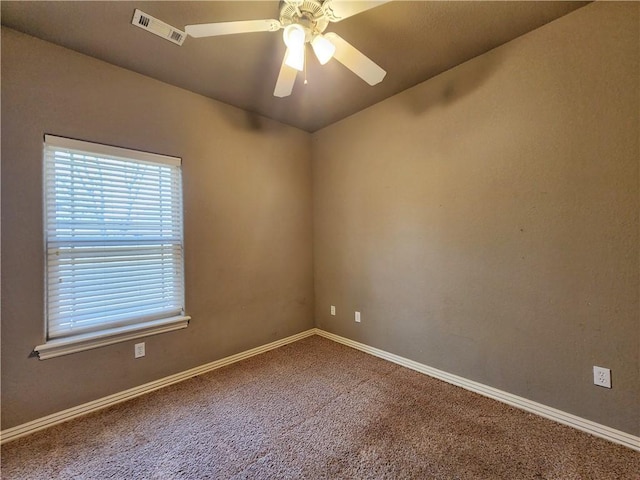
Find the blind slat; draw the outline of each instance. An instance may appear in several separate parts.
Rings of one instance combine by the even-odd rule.
[[[87,208],[94,206],[96,202],[95,198],[87,194],[80,192],[76,192],[74,196],[70,195],[65,192],[59,191],[54,199],[55,203],[51,203],[51,208],[57,210],[60,205],[68,205],[75,209],[83,206]],[[122,206],[134,208],[143,208],[148,211],[153,211],[149,209],[160,204],[160,200],[149,196],[138,197],[134,206],[131,205],[126,196],[111,195],[109,201],[109,206],[113,207]],[[176,211],[180,205],[174,204]]]
[[[94,313],[101,314],[106,311],[107,306],[110,313],[125,312],[129,312],[136,309],[136,307],[150,307],[159,305],[175,305],[173,302],[174,298],[170,295],[165,295],[160,291],[155,291],[137,295],[128,297],[128,301],[123,301],[121,297],[105,295],[101,301],[87,299],[85,303],[78,303],[62,304],[56,301],[50,308],[54,312],[70,314],[75,322],[84,318],[92,318]]]
[[[123,278],[123,269],[112,269],[107,272],[101,273],[88,272],[81,276],[77,275],[73,279],[72,285],[67,285],[71,282],[66,281],[69,276],[66,272],[59,272],[61,271],[52,272],[47,276],[49,285],[48,288],[52,290],[58,288],[68,290],[85,286],[92,286],[99,283],[108,284],[113,280],[117,280]],[[153,275],[154,276],[159,275],[163,276],[167,273],[161,268],[157,268],[153,267],[136,270],[136,275],[132,277],[124,277],[135,279]],[[65,283],[64,286],[59,284]],[[176,282],[180,280],[175,279]]]

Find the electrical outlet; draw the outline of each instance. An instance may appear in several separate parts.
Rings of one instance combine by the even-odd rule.
[[[143,342],[135,344],[134,349],[134,354],[135,358],[145,357],[145,343]]]
[[[360,323],[361,321],[361,313],[358,311],[356,311],[355,314],[355,322]]]
[[[333,316],[337,315],[336,314],[336,307],[333,305],[331,305],[330,310],[330,314]]]
[[[611,388],[611,373],[610,369],[602,367],[595,366],[593,367],[594,383],[595,385],[607,388]]]

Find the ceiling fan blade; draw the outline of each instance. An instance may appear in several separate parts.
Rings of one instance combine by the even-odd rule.
[[[338,22],[346,18],[387,3],[392,0],[363,1],[343,0],[325,0],[322,8],[332,22]]]
[[[284,57],[274,91],[274,96],[281,97],[289,96],[292,92],[298,71],[295,69],[286,65],[286,60],[289,54],[289,49],[287,49]]]
[[[387,72],[370,59],[334,32],[325,33],[325,37],[331,41],[335,45],[336,49],[333,57],[369,84],[373,86],[382,81]]]
[[[276,31],[280,29],[281,25],[279,21],[274,19],[266,19],[262,20],[255,20],[243,21],[225,22],[191,25],[185,26],[185,32],[189,35],[196,38],[201,37],[216,36],[232,34],[268,31]]]

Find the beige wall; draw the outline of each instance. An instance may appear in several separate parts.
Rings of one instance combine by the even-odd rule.
[[[639,4],[597,3],[579,10],[313,135],[314,253],[317,327],[633,434],[640,435],[639,184]],[[612,368],[613,390],[593,385],[592,365]],[[353,322],[354,310],[362,311],[362,324]],[[337,317],[329,316],[329,305],[337,306]]]
[[[3,28],[2,42],[2,429],[9,427],[303,331],[313,326],[310,137],[303,132],[108,64]],[[183,158],[186,304],[193,321],[187,329],[146,338],[146,358],[134,360],[132,341],[44,361],[28,357],[34,346],[43,343],[42,139],[47,133],[176,156]]]

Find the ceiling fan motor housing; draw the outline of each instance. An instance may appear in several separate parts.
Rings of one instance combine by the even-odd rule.
[[[306,35],[305,42],[309,42],[314,36],[322,33],[327,27],[330,21],[325,12],[322,6],[322,2],[317,0],[286,0],[283,3],[280,13],[280,22],[283,27],[293,24],[298,24],[304,28]]]

